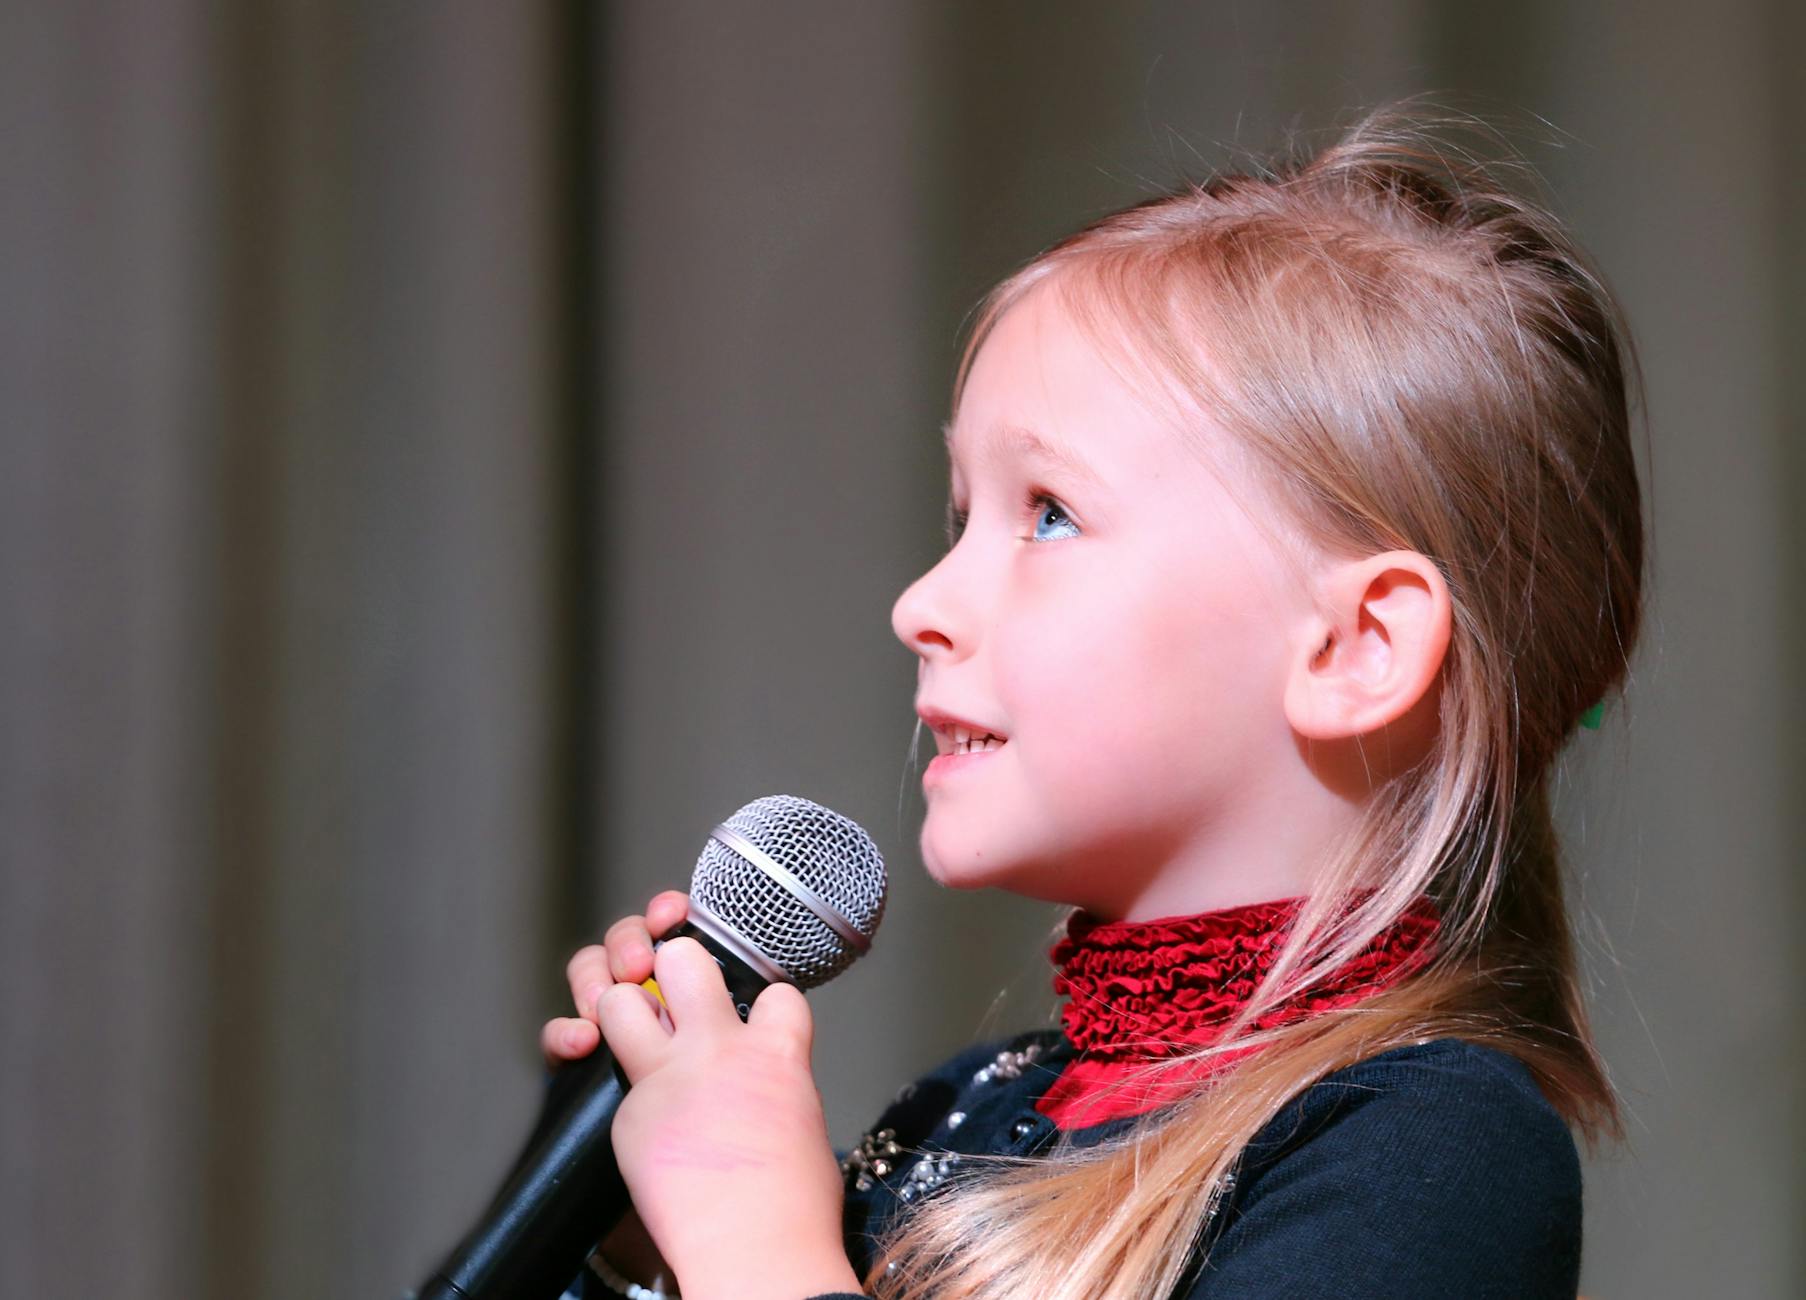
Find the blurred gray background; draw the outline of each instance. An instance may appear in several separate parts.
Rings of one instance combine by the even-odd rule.
[[[0,1293],[8,1297],[389,1297],[417,1280],[470,1223],[524,1134],[541,1088],[537,1027],[565,1007],[564,959],[659,888],[682,884],[709,826],[756,795],[800,792],[861,820],[891,859],[894,901],[874,955],[818,995],[818,1072],[837,1142],[849,1143],[900,1083],[960,1044],[1046,1016],[1048,906],[938,890],[919,868],[910,656],[889,632],[891,601],[937,555],[945,471],[938,444],[962,321],[987,286],[1043,245],[1106,210],[1389,97],[1422,91],[1505,118],[1626,303],[1647,368],[1655,583],[1648,634],[1628,702],[1571,752],[1560,791],[1598,1028],[1632,1118],[1629,1145],[1589,1162],[1584,1288],[1591,1296],[1802,1295],[1801,1002],[1803,691],[1784,661],[1804,629],[1800,227],[1805,29],[1790,0],[1455,3],[550,4],[6,0],[0,34]]]

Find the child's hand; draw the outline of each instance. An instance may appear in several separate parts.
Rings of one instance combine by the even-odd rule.
[[[586,946],[573,955],[566,968],[577,1017],[549,1019],[541,1030],[541,1048],[550,1068],[590,1055],[601,1040],[596,1003],[609,986],[617,982],[639,984],[653,974],[652,941],[679,925],[687,915],[687,894],[673,890],[660,893],[651,900],[644,916],[632,915],[615,922],[606,932],[603,944]]]
[[[810,1066],[813,1024],[806,999],[793,985],[773,984],[759,995],[743,1025],[715,960],[693,939],[677,938],[662,944],[651,964],[669,1014],[662,1019],[657,999],[637,983],[642,964],[624,963],[600,999],[600,1028],[632,1086],[612,1122],[613,1149],[641,1219],[663,1255],[675,1267],[681,1292],[695,1300],[795,1296],[860,1289],[841,1243],[842,1184]]]

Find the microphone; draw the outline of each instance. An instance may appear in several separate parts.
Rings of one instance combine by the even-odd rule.
[[[694,937],[717,959],[742,1021],[760,991],[774,981],[790,982],[805,990],[831,979],[869,949],[888,896],[885,864],[870,837],[856,822],[804,798],[775,794],[749,803],[713,830],[692,871],[687,921],[664,938]],[[591,1055],[556,1070],[539,1120],[499,1191],[477,1224],[413,1296],[415,1300],[556,1300],[582,1270],[596,1244],[622,1217],[631,1203],[611,1148],[610,1126],[629,1083],[602,1043]]]

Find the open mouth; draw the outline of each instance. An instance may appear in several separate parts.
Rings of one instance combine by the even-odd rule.
[[[1007,740],[992,733],[977,731],[962,727],[950,727],[945,734],[937,733],[938,748],[944,753],[954,755],[984,752],[1001,748]]]

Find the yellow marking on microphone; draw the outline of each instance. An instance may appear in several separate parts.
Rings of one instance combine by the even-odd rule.
[[[649,977],[639,985],[653,994],[661,1004],[667,1006],[655,978]]]

